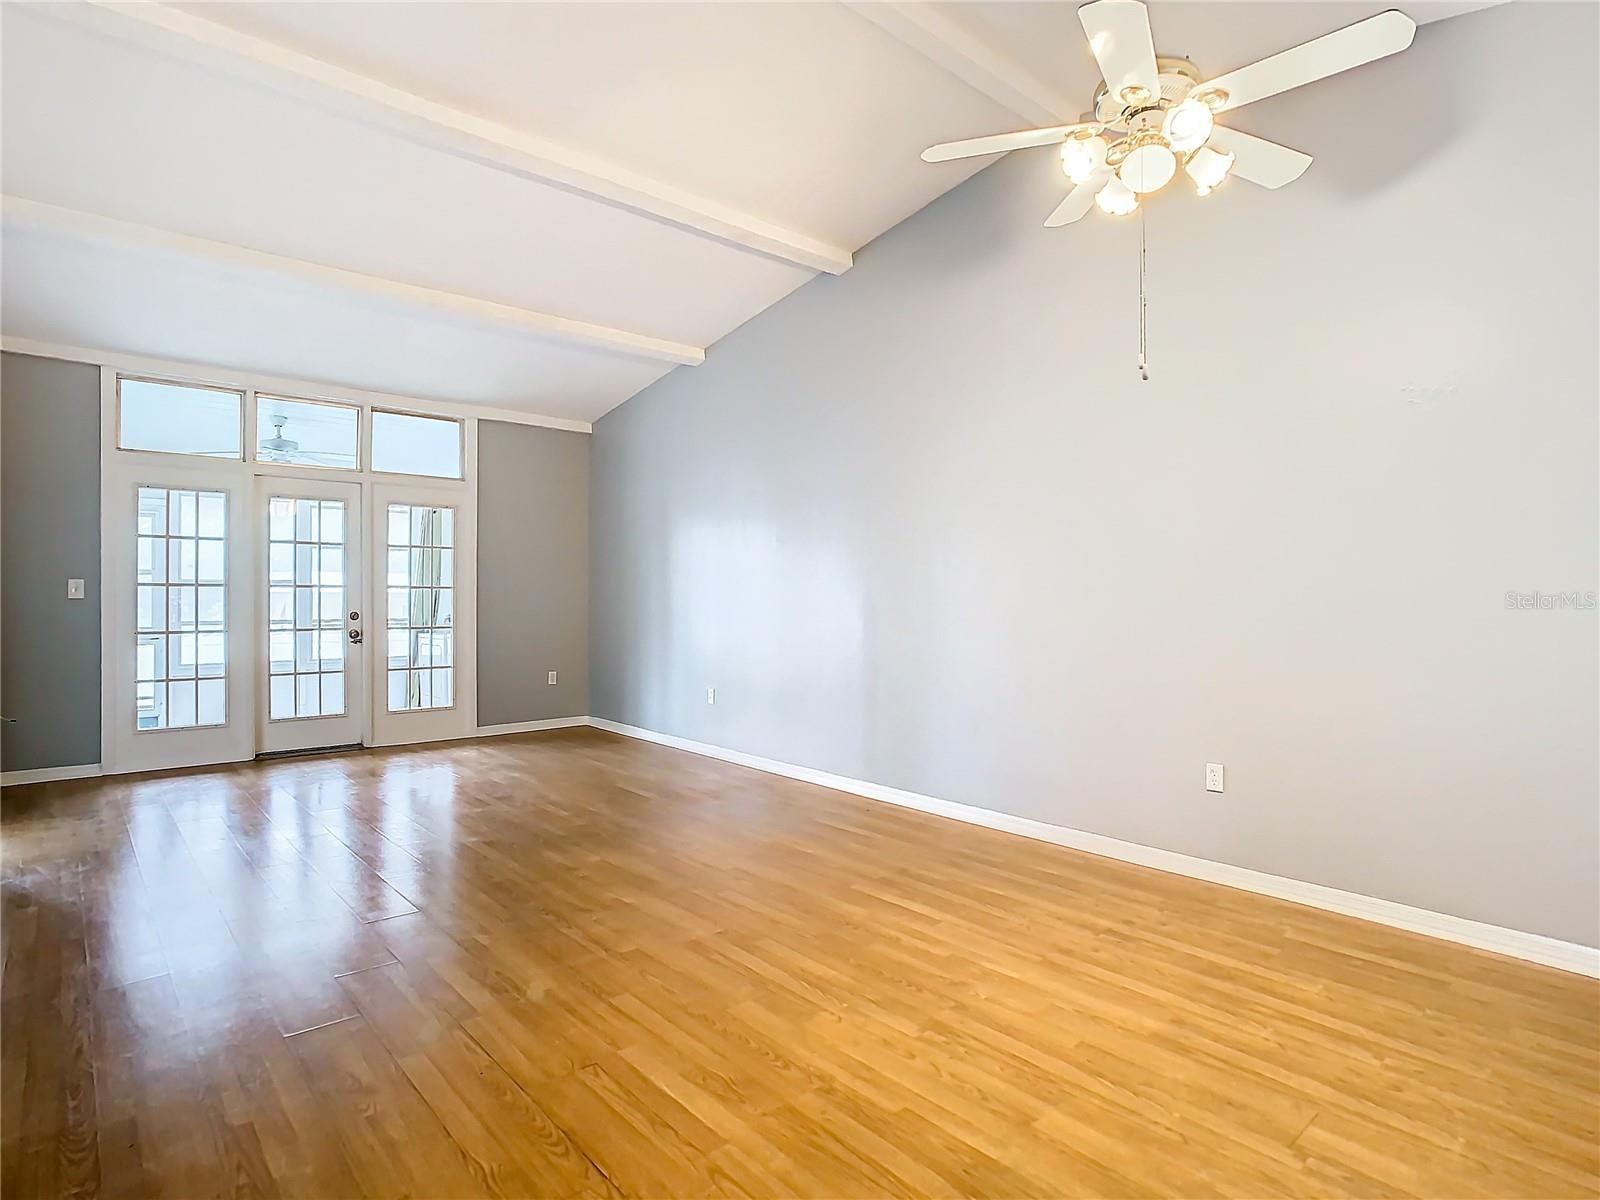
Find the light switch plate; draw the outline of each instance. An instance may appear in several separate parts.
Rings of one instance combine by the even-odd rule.
[[[558,680],[558,675],[557,671],[552,670],[547,673],[547,685],[556,685]]]
[[[67,592],[66,594],[68,599],[83,599],[85,596],[85,580],[80,578],[75,578],[67,580]]]

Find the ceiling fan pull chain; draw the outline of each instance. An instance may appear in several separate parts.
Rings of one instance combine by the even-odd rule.
[[[1139,369],[1142,380],[1148,381],[1149,377],[1148,364],[1147,309],[1145,214],[1142,205],[1139,211],[1140,238],[1139,243]]]

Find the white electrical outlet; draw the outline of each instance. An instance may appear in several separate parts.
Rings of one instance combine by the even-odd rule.
[[[547,685],[556,685],[558,680],[558,675],[557,671],[552,670],[548,672],[547,679]]]
[[[706,692],[706,703],[709,705],[714,705],[716,700],[716,691],[714,687],[707,687]]]
[[[1205,770],[1205,786],[1207,791],[1219,793],[1224,792],[1224,768],[1222,764],[1214,763],[1207,763]]]

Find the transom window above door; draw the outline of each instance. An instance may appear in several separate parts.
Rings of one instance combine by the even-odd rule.
[[[242,421],[244,394],[240,391],[211,388],[121,376],[117,381],[118,409],[118,448],[234,459],[242,458]]]
[[[308,401],[258,394],[256,398],[257,461],[352,470],[360,467],[360,410],[353,406],[317,401]]]
[[[462,478],[462,425],[458,420],[401,413],[376,409],[372,413],[372,469],[377,472],[405,474],[454,479]]]
[[[118,374],[116,378],[115,449],[347,472],[367,471],[457,481],[466,480],[466,425],[462,419],[330,400],[300,398],[249,389]]]

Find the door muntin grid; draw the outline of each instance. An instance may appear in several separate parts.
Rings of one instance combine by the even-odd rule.
[[[386,694],[389,713],[451,708],[455,705],[454,556],[455,508],[392,503],[387,506],[385,563],[386,585]]]
[[[267,561],[268,721],[344,716],[348,710],[346,666],[347,560],[348,513],[345,501],[271,495],[268,500]]]
[[[227,724],[227,492],[139,485],[136,504],[134,728],[140,732],[216,727]]]

